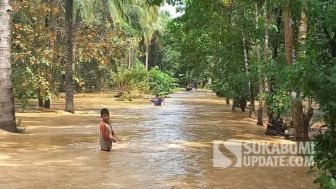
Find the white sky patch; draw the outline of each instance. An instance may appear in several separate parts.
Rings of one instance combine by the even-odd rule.
[[[178,7],[170,5],[166,3],[164,5],[160,7],[160,9],[161,11],[168,12],[171,17],[174,18],[182,16],[184,14],[181,12],[177,12],[176,9]]]

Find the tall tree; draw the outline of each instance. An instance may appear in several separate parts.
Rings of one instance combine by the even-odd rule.
[[[298,56],[298,58],[304,60],[306,56],[306,47],[305,47],[307,35],[307,24],[308,20],[306,12],[307,12],[307,2],[308,1],[304,0],[301,8],[300,21],[298,35],[298,41],[299,43],[297,52]],[[313,109],[311,106],[311,100],[309,97],[309,107],[307,113],[303,114],[300,126],[302,125],[302,132],[298,133],[297,137],[302,140],[304,140],[308,139],[308,129],[310,120],[313,115]],[[303,108],[302,101],[303,100],[297,99],[295,103],[297,104],[295,108]],[[296,111],[300,111],[299,109]]]
[[[293,61],[294,58],[295,60],[294,38],[293,26],[292,13],[291,5],[289,0],[286,0],[283,10],[284,31],[285,41],[285,46],[286,60],[288,65],[292,67]],[[292,109],[293,125],[295,129],[296,136],[296,140],[302,140],[304,139],[303,124],[303,108],[302,101],[300,97],[300,90],[298,89],[294,91],[292,91]]]
[[[74,36],[73,25],[73,0],[66,0],[65,5],[65,20],[66,40],[66,50],[67,50],[66,54],[65,75],[65,96],[66,100],[65,105],[65,110],[68,112],[74,113],[74,109],[73,88],[73,64],[74,60],[73,47],[73,40]]]
[[[0,28],[0,128],[12,132],[17,132],[15,117],[15,115],[13,89],[11,81],[11,72],[10,51],[11,47],[10,44],[11,24],[10,26],[11,14],[10,16],[11,11],[11,7],[8,0],[0,0],[0,21],[1,19]]]
[[[265,61],[261,61],[261,45],[257,42],[256,48],[257,54],[257,60],[259,67],[259,101],[258,112],[257,125],[263,126],[263,122],[264,104],[264,100],[262,96],[265,90],[264,89],[264,82],[263,63],[267,62]],[[260,17],[257,3],[255,3],[256,21],[257,28],[259,27],[258,25],[259,17]],[[266,42],[268,42],[266,38],[265,39],[265,45],[264,50],[266,50]],[[268,5],[265,5],[264,10],[265,13],[267,8],[266,6]],[[266,25],[265,28],[267,27]],[[266,36],[266,33],[265,34]]]
[[[291,65],[293,61],[294,44],[293,31],[293,23],[290,2],[289,0],[286,0],[284,4],[283,11],[284,32],[285,40],[285,50],[286,60],[289,65]]]

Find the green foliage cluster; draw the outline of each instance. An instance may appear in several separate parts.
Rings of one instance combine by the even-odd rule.
[[[177,80],[167,73],[163,72],[157,66],[148,71],[145,68],[142,63],[137,63],[133,68],[129,69],[123,68],[119,68],[116,72],[112,73],[111,81],[112,86],[116,87],[118,91],[122,98],[126,98],[129,99],[136,96],[137,92],[138,93],[146,94],[151,93],[155,95],[160,95],[164,96],[172,92],[172,88],[173,89],[177,87]]]
[[[138,63],[133,68],[129,69],[128,69],[124,67],[119,67],[116,72],[113,72],[112,75],[111,81],[112,81],[111,85],[117,88],[119,95],[120,95],[124,98],[128,98],[132,97],[134,92],[141,91],[145,93],[149,91],[148,80],[148,72],[147,72],[142,64]]]
[[[149,72],[149,84],[151,92],[155,95],[159,95],[163,96],[168,94],[172,92],[173,89],[177,87],[177,79],[176,79],[170,75],[161,71],[158,67],[153,67]]]

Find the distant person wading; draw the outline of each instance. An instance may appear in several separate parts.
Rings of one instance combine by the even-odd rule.
[[[154,106],[161,106],[161,105],[164,100],[164,98],[163,98],[158,95],[156,95],[156,97],[150,100],[150,101],[154,103]]]

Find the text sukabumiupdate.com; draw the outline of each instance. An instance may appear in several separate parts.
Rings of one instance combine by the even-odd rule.
[[[315,144],[312,142],[302,142],[280,143],[262,142],[258,142],[240,141],[231,139],[226,141],[217,140],[213,141],[213,163],[214,167],[219,167],[223,168],[232,167],[293,167],[312,166],[314,162],[313,156],[315,152],[314,150]]]

